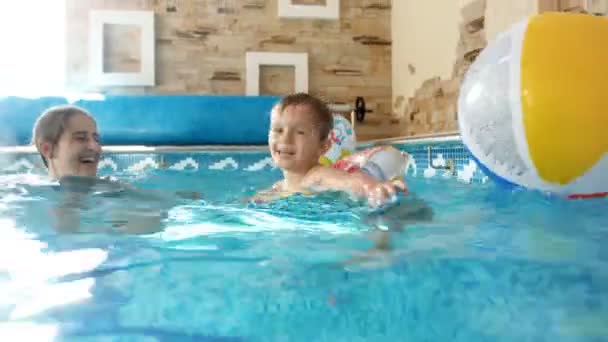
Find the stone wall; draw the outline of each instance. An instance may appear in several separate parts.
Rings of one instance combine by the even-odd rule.
[[[607,16],[608,14],[608,0],[539,0],[539,12],[552,11],[558,11],[580,13],[585,13],[589,14]]]
[[[456,58],[450,77],[442,77],[436,76],[424,80],[420,86],[416,88],[413,95],[407,98],[394,91],[395,99],[393,105],[394,114],[392,131],[395,136],[412,136],[458,132],[457,111],[457,104],[460,86],[464,76],[470,65],[485,46],[488,39],[492,39],[500,32],[506,29],[516,22],[528,16],[548,11],[558,11],[584,13],[591,13],[597,15],[606,15],[608,11],[608,0],[595,0],[588,2],[584,0],[515,0],[511,2],[500,0],[466,0],[461,10],[460,40],[457,47]],[[416,73],[416,68],[409,64],[409,73]],[[395,41],[398,38],[393,33]],[[394,79],[400,75],[394,74]]]
[[[457,104],[460,86],[466,72],[471,64],[487,43],[485,36],[485,18],[486,4],[485,0],[476,0],[463,7],[461,13],[463,21],[459,28],[460,32],[460,38],[457,48],[457,58],[453,68],[451,78],[443,79],[436,77],[427,80],[416,90],[414,96],[409,98],[400,117],[401,134],[409,136],[454,132],[458,131],[457,114]]]
[[[146,93],[245,94],[245,51],[295,52],[307,52],[309,57],[309,92],[332,102],[354,103],[356,96],[363,96],[372,112],[367,116],[381,120],[391,113],[391,63],[390,0],[341,0],[340,20],[335,21],[300,19],[280,19],[277,15],[277,0],[67,0],[67,82],[71,89],[112,93]],[[88,85],[88,12],[92,9],[132,10],[151,10],[155,11],[156,51],[156,87],[118,87],[96,88]],[[138,33],[118,26],[106,29],[105,38],[110,55],[106,57],[112,65],[104,66],[105,70],[135,70],[139,62],[137,52],[132,49]],[[262,94],[280,95],[293,91],[294,71],[292,67],[261,67],[260,86]],[[298,0],[303,4],[325,2],[313,0]],[[359,126],[365,131],[366,124]]]

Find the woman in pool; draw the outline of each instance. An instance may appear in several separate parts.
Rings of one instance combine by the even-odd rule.
[[[153,209],[133,211],[124,211],[119,214],[112,212],[114,227],[129,233],[153,233],[161,230],[161,222],[165,215],[165,210],[172,205],[168,201],[152,194],[145,194],[141,191],[129,185],[109,179],[97,177],[98,165],[102,150],[96,123],[93,117],[85,110],[76,106],[68,105],[49,108],[37,119],[33,129],[32,142],[36,147],[48,172],[49,177],[54,181],[58,181],[67,196],[66,201],[54,210],[58,221],[55,229],[62,231],[77,231],[79,227],[79,216],[77,210],[85,197],[82,196],[94,189],[120,196],[139,195],[131,197],[135,200],[150,199],[160,205]]]
[[[43,163],[47,167],[49,176],[56,181],[66,176],[78,176],[93,177],[97,176],[97,169],[101,152],[101,147],[96,123],[92,116],[83,109],[75,106],[59,106],[48,109],[39,117],[34,126],[32,138],[32,142],[36,147],[41,156]]]

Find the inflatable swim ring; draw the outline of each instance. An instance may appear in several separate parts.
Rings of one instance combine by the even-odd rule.
[[[350,173],[357,171],[364,172],[380,181],[389,181],[404,177],[409,161],[409,155],[405,152],[400,151],[392,146],[387,145],[369,148],[344,158],[343,158],[332,166]]]
[[[339,160],[354,153],[356,146],[356,140],[354,131],[349,121],[341,115],[337,114],[333,114],[334,119],[333,126],[334,126],[330,134],[329,138],[331,145],[330,149],[322,156],[320,158],[320,163],[327,166],[333,165],[335,163]]]

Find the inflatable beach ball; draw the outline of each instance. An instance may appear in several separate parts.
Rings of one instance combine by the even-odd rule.
[[[331,165],[333,164],[342,158],[350,155],[354,153],[356,146],[355,134],[351,124],[347,119],[340,115],[334,114],[333,128],[330,134],[329,139],[331,146],[329,150],[320,158],[320,162],[324,165]]]
[[[465,76],[458,102],[459,128],[463,142],[485,170],[497,180],[529,188],[572,197],[607,196],[608,188],[608,18],[581,14],[545,13],[530,18],[515,25],[500,35],[482,51]]]

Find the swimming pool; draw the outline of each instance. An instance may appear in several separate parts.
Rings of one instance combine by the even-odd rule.
[[[291,198],[272,205],[252,206],[239,201],[257,188],[269,186],[279,175],[264,150],[106,153],[100,171],[144,188],[170,192],[184,190],[201,193],[198,199],[177,199],[165,219],[163,232],[149,235],[122,235],[101,228],[109,211],[126,204],[111,196],[92,196],[82,210],[85,229],[80,233],[62,234],[52,229],[48,213],[58,201],[57,193],[44,184],[29,170],[38,166],[37,156],[22,154],[3,164],[0,210],[2,229],[0,252],[0,334],[14,340],[18,336],[39,340],[55,336],[57,341],[426,341],[608,341],[608,253],[604,246],[608,238],[608,223],[605,200],[566,201],[531,192],[502,190],[489,181],[470,161],[466,151],[457,141],[438,144],[406,144],[398,146],[412,154],[415,161],[407,170],[410,192],[434,210],[433,222],[419,222],[392,234],[392,251],[370,253],[376,224],[400,225],[400,214],[370,221],[368,208],[337,195]],[[457,167],[452,176],[429,165],[442,166],[452,159]]]

